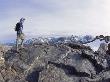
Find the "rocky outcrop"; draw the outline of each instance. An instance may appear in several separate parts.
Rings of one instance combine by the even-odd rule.
[[[108,47],[106,43],[101,43],[99,48],[97,52],[101,54],[98,55],[106,55],[106,51],[108,50]]]
[[[100,56],[102,54],[94,52],[91,48],[78,43],[70,43],[68,44],[60,44],[56,46],[57,45],[41,44],[31,44],[25,45],[25,47],[24,48],[19,50],[19,52],[16,52],[13,48],[5,52],[3,55],[5,62],[4,60],[4,65],[0,66],[0,82],[109,82],[110,78],[109,66],[108,58],[106,53],[105,52],[104,57]],[[100,52],[99,50],[98,52]]]

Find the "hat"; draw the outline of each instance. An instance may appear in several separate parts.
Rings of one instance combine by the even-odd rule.
[[[20,21],[24,21],[26,19],[22,17],[20,20]]]

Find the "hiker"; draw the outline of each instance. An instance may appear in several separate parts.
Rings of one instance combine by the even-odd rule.
[[[20,47],[23,48],[24,35],[23,30],[23,25],[25,18],[21,18],[20,20],[16,25],[15,30],[17,33],[16,46],[17,52],[19,48],[19,44],[20,42]]]

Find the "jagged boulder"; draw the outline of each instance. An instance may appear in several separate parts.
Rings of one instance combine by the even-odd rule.
[[[97,51],[98,52],[100,56],[102,56],[106,55],[106,53],[108,49],[108,45],[105,43],[101,43]]]
[[[110,46],[106,44],[108,43],[101,43],[98,50],[96,52],[96,56],[95,57],[96,59],[99,63],[100,64],[104,67],[102,68],[106,68],[104,69],[109,68],[110,64],[109,62],[110,62],[109,58],[110,58],[109,54],[108,56],[109,51],[109,47],[107,46]]]
[[[101,57],[99,53],[97,54],[93,52],[86,50],[88,51],[83,50],[82,53],[82,57],[88,59],[94,66],[97,72],[98,73],[102,72],[101,71],[106,69],[107,67],[108,69],[108,64],[106,58],[103,58],[102,55]]]

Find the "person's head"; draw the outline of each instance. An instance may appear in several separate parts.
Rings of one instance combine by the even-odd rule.
[[[25,18],[21,18],[20,21],[22,24],[24,22]]]

